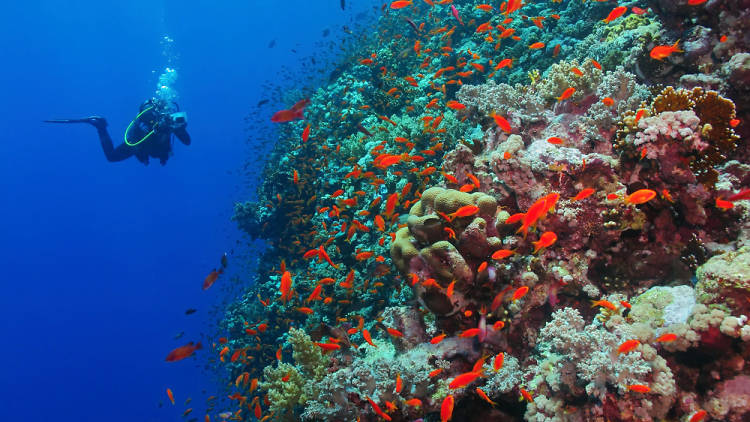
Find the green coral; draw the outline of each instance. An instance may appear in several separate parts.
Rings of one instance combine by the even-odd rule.
[[[603,31],[606,36],[605,41],[608,42],[612,42],[616,40],[621,36],[623,32],[633,30],[642,26],[650,25],[653,21],[646,16],[640,15],[632,14],[623,19],[618,19],[617,23],[611,23],[606,25]],[[642,28],[642,32],[646,32],[649,28]]]
[[[707,304],[725,304],[732,308],[744,309],[750,299],[750,247],[746,246],[736,251],[729,252],[713,257],[697,269],[696,274],[698,281],[696,285],[696,293],[699,303]]]
[[[305,383],[304,379],[296,367],[288,363],[283,362],[279,362],[277,367],[270,365],[264,368],[263,375],[263,381],[259,382],[259,387],[267,392],[268,397],[270,404],[269,410],[276,415],[277,420],[283,420],[284,417],[292,417],[294,407],[305,403],[308,399],[303,392]],[[282,381],[285,376],[289,377],[287,381]]]
[[[292,345],[294,365],[284,362],[279,362],[277,366],[270,365],[264,368],[263,379],[259,384],[260,388],[267,391],[270,404],[270,410],[277,415],[277,420],[281,420],[285,417],[292,417],[294,407],[304,404],[319,394],[317,384],[326,374],[327,359],[323,356],[319,348],[313,344],[311,337],[301,329],[291,328],[289,332],[288,342]],[[288,377],[286,381],[282,379]]]
[[[664,322],[664,308],[675,299],[669,289],[650,289],[645,292],[633,300],[631,309],[627,317],[635,323],[642,323],[660,327]]]
[[[603,73],[600,69],[596,68],[589,59],[580,64],[576,59],[571,61],[561,61],[550,66],[548,70],[544,73],[544,78],[537,84],[540,97],[550,101],[555,101],[567,89],[571,87],[576,89],[569,99],[571,101],[581,101],[585,96],[594,92],[596,88],[601,83]],[[582,76],[573,73],[574,67],[581,71]]]
[[[291,345],[293,349],[293,358],[298,367],[300,367],[305,376],[309,379],[318,380],[325,375],[328,361],[322,354],[320,348],[315,345],[309,335],[302,330],[292,327],[289,331],[289,336],[288,341]]]

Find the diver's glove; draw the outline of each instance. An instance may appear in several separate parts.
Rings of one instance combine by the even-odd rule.
[[[90,124],[97,128],[98,130],[102,130],[106,128],[108,124],[105,118],[100,116],[92,116],[84,119],[83,119],[85,122]]]

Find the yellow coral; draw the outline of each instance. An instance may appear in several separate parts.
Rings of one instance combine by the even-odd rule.
[[[540,80],[541,76],[541,75],[538,69],[534,69],[530,71],[529,70],[528,74],[530,81],[530,85],[534,85]]]
[[[647,25],[651,23],[650,19],[644,16],[640,16],[635,14],[631,14],[625,18],[619,20],[617,24],[610,25],[606,25],[605,29],[606,37],[605,41],[610,42],[615,41],[623,32],[635,29],[641,26]]]
[[[718,173],[713,167],[727,160],[727,155],[736,149],[739,138],[730,125],[730,121],[735,118],[735,105],[731,100],[721,97],[716,91],[705,91],[698,86],[691,91],[683,89],[676,90],[669,85],[653,100],[650,110],[653,115],[668,111],[692,110],[700,120],[701,137],[709,146],[696,154],[690,162],[691,169],[695,174],[698,180],[709,188],[713,186],[718,179]],[[621,140],[620,131],[626,134],[631,131],[623,124],[618,132],[618,140]]]
[[[651,107],[651,114],[655,115],[667,111],[673,111],[691,110],[695,105],[690,92],[683,89],[675,90],[672,86],[667,86],[654,100]]]

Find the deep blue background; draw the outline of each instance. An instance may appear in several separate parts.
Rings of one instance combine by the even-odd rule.
[[[131,0],[125,2],[81,0],[5,2],[0,13],[0,96],[0,214],[2,290],[0,297],[1,334],[0,417],[4,420],[138,421],[181,420],[184,400],[191,396],[199,420],[205,397],[217,391],[216,381],[200,369],[208,355],[204,348],[197,359],[168,364],[163,360],[169,350],[208,331],[217,318],[206,311],[223,300],[220,285],[204,293],[200,288],[204,277],[241,237],[230,220],[232,203],[247,196],[253,186],[245,187],[237,172],[247,157],[244,117],[262,97],[260,83],[272,79],[282,64],[295,68],[301,54],[312,54],[324,27],[338,28],[355,13],[372,7],[359,2],[354,11],[341,12],[339,0],[249,1],[240,2]],[[106,163],[93,127],[85,125],[48,125],[41,119],[106,115],[116,145],[140,103],[153,94],[158,74],[166,63],[159,40],[166,34],[173,38],[178,59],[180,106],[188,112],[193,145],[175,144],[174,155],[164,168],[154,161],[146,168],[134,159],[119,163]],[[158,409],[166,387],[173,388],[179,405]],[[187,307],[199,308],[197,315],[184,316]],[[172,339],[179,331],[186,331],[183,340]],[[278,39],[275,49],[268,49],[270,39]],[[298,56],[288,51],[300,42]]]

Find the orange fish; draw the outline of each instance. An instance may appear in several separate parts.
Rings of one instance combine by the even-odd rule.
[[[716,198],[715,205],[716,203],[716,207],[724,211],[726,211],[732,208],[733,208],[734,204],[730,201],[724,200],[720,198]]]
[[[614,104],[614,100],[610,97],[606,97],[601,100],[603,104],[609,107],[613,106]]]
[[[367,329],[362,329],[362,333],[363,337],[367,343],[368,343],[372,346],[377,348],[377,347],[372,341],[371,335]]]
[[[566,89],[562,93],[559,97],[555,97],[557,98],[558,102],[561,101],[565,100],[569,98],[575,93],[576,89],[574,87],[570,87]]]
[[[412,0],[408,0],[404,1],[395,1],[391,3],[391,9],[402,9],[407,6],[411,6]]]
[[[583,76],[583,72],[579,69],[576,67],[572,67],[571,70],[571,72],[580,77]]]
[[[499,126],[504,132],[509,133],[512,131],[510,124],[505,118],[501,116],[496,114],[493,112],[491,115],[493,118],[497,126]]]
[[[516,232],[523,232],[525,238],[527,234],[529,228],[533,226],[539,218],[541,218],[547,211],[546,207],[547,203],[550,199],[550,194],[539,199],[533,204],[523,216],[522,221],[522,226]]]
[[[604,20],[604,22],[609,23],[615,20],[620,17],[627,11],[627,7],[621,6],[617,7],[615,7]]]
[[[550,246],[555,243],[557,239],[557,235],[554,232],[548,231],[543,233],[540,237],[538,241],[532,242],[535,246],[534,253],[538,252],[541,249]]]
[[[559,145],[563,144],[563,140],[559,137],[549,137],[547,140],[548,143],[555,145]]]
[[[503,368],[504,358],[504,354],[505,353],[501,352],[497,354],[493,361],[493,369],[494,371],[498,371]]]
[[[519,287],[521,288],[516,289],[512,296],[511,301],[516,301],[520,299],[528,293],[529,289],[529,287],[525,286]]]
[[[616,311],[617,309],[616,305],[606,300],[596,300],[598,301],[593,301],[591,306],[592,308],[598,306],[600,306],[609,309],[613,311]]]
[[[303,142],[307,142],[308,139],[310,134],[311,125],[309,123],[305,128],[302,133],[302,138]]]
[[[204,280],[203,286],[203,290],[207,290],[208,289],[215,283],[219,276],[223,273],[223,269],[219,269],[218,271],[214,269]]]
[[[576,196],[571,199],[571,201],[577,201],[582,200],[588,197],[593,194],[595,190],[591,188],[586,188],[582,190],[576,195]]]
[[[669,56],[673,53],[678,52],[684,52],[678,48],[679,40],[672,45],[660,45],[653,48],[650,52],[650,57],[657,60],[661,60]]]
[[[374,412],[384,419],[388,421],[392,420],[390,416],[383,412],[379,406],[370,398],[366,397],[369,402],[373,408]],[[402,2],[393,2],[396,3],[404,3]],[[407,2],[411,4],[411,1]]]
[[[202,347],[201,343],[199,342],[195,344],[192,341],[187,344],[176,348],[169,353],[164,361],[173,362],[181,360],[189,357],[193,355],[195,351],[201,349]]]
[[[448,422],[452,417],[453,410],[454,406],[454,397],[451,395],[447,395],[444,399],[441,405],[441,422]]]
[[[172,405],[175,405],[175,402],[172,390],[169,388],[167,388],[166,391],[166,393]]]
[[[512,224],[522,220],[524,218],[525,214],[526,213],[517,213],[512,215],[507,219],[505,220],[504,224]]]
[[[339,350],[341,347],[340,345],[332,343],[319,343],[315,342],[314,344],[316,345],[325,351]]]
[[[688,5],[699,5],[704,3],[708,0],[688,0]]]
[[[497,63],[499,64],[495,66],[494,70],[499,70],[505,67],[508,67],[512,68],[513,66],[513,60],[515,60],[510,58],[506,58]]]
[[[455,377],[449,384],[450,389],[462,388],[476,380],[478,378],[482,376],[481,370],[476,372],[469,372],[461,374]]]
[[[545,47],[545,43],[541,42],[535,42],[528,46],[529,49],[540,49]]]
[[[470,328],[472,329],[467,329],[462,332],[459,334],[459,338],[468,338],[476,336],[480,333],[480,329],[478,328]]]
[[[521,387],[520,391],[522,398],[526,400],[528,402],[534,402],[533,397],[530,392],[522,388]]]
[[[489,397],[481,388],[477,387],[476,387],[475,391],[482,399],[486,401],[493,406],[497,405],[496,404],[496,403],[492,401]]]
[[[314,313],[314,310],[308,307],[298,307],[295,309],[300,312],[305,314],[310,315]]]
[[[416,398],[411,398],[413,399],[406,400],[404,403],[408,406],[414,407],[418,407],[422,405],[422,401],[421,400]]]
[[[403,385],[402,380],[399,373],[398,375],[397,373],[396,382],[395,391],[398,395],[402,391]]]
[[[321,294],[322,290],[322,284],[318,284],[313,291],[306,300],[306,302],[309,302],[315,300],[322,300]]]
[[[461,110],[466,108],[466,106],[458,101],[451,100],[446,103],[446,106],[452,109],[457,110]]]
[[[430,341],[431,344],[437,344],[441,342],[446,336],[446,334],[440,334],[440,335],[433,337]]]
[[[627,388],[630,391],[632,391],[640,393],[648,393],[651,391],[649,386],[645,385],[637,384],[633,384],[635,385],[628,385]]]
[[[627,353],[631,352],[635,349],[641,344],[639,340],[631,339],[633,340],[628,340],[622,343],[618,348],[618,354]]]
[[[393,337],[402,337],[405,335],[401,332],[393,328],[387,327],[386,329],[387,333]]]
[[[663,343],[675,341],[677,339],[677,335],[673,333],[666,333],[662,335],[655,339],[656,342],[660,342]]]
[[[385,211],[385,215],[389,217],[392,215],[398,200],[398,194],[396,193],[392,193],[388,198],[386,204]]]
[[[366,251],[356,254],[355,259],[359,261],[365,260],[371,258],[373,255],[374,257],[374,252],[370,251]]]
[[[481,273],[482,272],[486,269],[488,265],[486,261],[485,261],[481,263],[477,270],[477,273]]]
[[[625,202],[631,204],[635,205],[642,204],[651,200],[656,196],[656,192],[652,190],[648,189],[641,189],[634,192],[628,196],[625,200]]]
[[[480,187],[480,182],[478,178],[472,174],[471,173],[467,173],[466,175],[470,180],[471,178],[472,183],[478,188]]]
[[[479,211],[479,207],[472,205],[467,205],[459,208],[456,212],[449,214],[451,220],[457,217],[467,217],[475,215]]]
[[[285,302],[291,299],[291,290],[292,282],[291,275],[287,270],[282,276],[280,282],[280,288],[279,288],[281,295],[281,301]]]
[[[271,121],[276,123],[287,122],[298,119],[304,119],[304,110],[310,103],[310,99],[303,99],[294,104],[291,109],[278,111],[271,117]]]
[[[378,230],[382,232],[385,228],[385,224],[384,220],[381,215],[375,215],[374,222]]]
[[[456,280],[453,280],[449,285],[446,290],[446,296],[450,297],[449,298],[453,296],[455,285]]]
[[[522,7],[522,1],[520,0],[508,0],[506,9],[505,10],[505,14],[506,16],[518,10]]]
[[[688,422],[701,422],[705,419],[707,415],[707,411],[701,409],[692,414],[688,420]]]
[[[494,252],[491,257],[492,259],[499,260],[504,259],[514,254],[515,252],[511,250],[503,249],[501,249]]]

